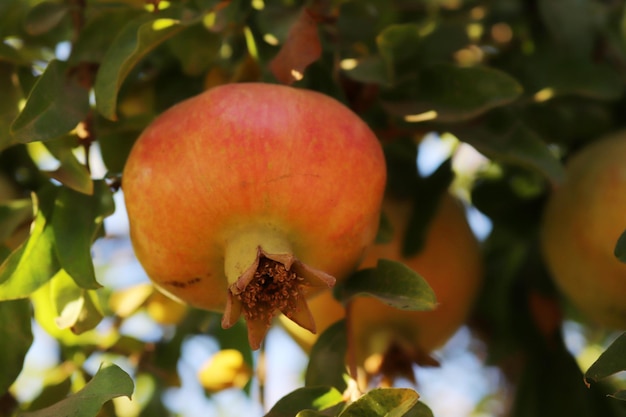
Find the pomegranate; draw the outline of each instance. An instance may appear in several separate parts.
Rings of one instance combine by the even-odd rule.
[[[626,265],[614,257],[614,249],[619,237],[626,228],[626,166],[624,162],[626,155],[626,131],[620,131],[590,144],[568,160],[566,181],[550,195],[544,214],[541,229],[541,242],[544,258],[554,280],[564,296],[592,324],[615,329],[626,329]]]
[[[342,279],[356,268],[377,230],[386,176],[385,160],[378,139],[360,118],[336,100],[316,92],[286,86],[258,83],[243,83],[218,86],[174,106],[155,119],[138,138],[126,163],[122,183],[129,220],[131,238],[137,258],[153,282],[165,292],[196,307],[223,312],[222,326],[228,329],[243,315],[247,323],[249,342],[257,349],[279,310],[299,325],[313,331],[317,330],[305,299],[306,295],[334,285],[335,279]]]
[[[379,259],[384,258],[403,262],[424,277],[435,293],[438,305],[433,311],[409,311],[396,309],[372,297],[354,297],[350,303],[350,328],[355,360],[360,369],[365,371],[368,380],[375,376],[383,376],[383,381],[389,383],[397,376],[413,377],[411,363],[433,364],[432,351],[444,345],[466,320],[482,283],[483,269],[479,244],[468,224],[461,203],[447,193],[442,198],[438,210],[429,227],[423,249],[415,256],[404,258],[400,252],[412,205],[409,201],[387,198],[382,206],[396,232],[391,243],[372,246],[361,267],[374,267]],[[345,316],[345,308],[333,298],[330,289],[312,298],[309,304],[316,321],[325,325],[321,330]],[[309,332],[281,321],[297,342],[308,352],[317,338]]]

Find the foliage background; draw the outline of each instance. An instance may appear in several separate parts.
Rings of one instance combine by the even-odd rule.
[[[0,258],[0,338],[11,343],[0,343],[0,414],[8,416],[52,406],[51,415],[80,407],[84,415],[168,415],[163,393],[179,383],[178,366],[183,342],[193,335],[206,337],[214,347],[237,349],[250,367],[261,362],[246,346],[243,328],[221,331],[215,314],[193,310],[178,324],[160,325],[157,339],[121,331],[146,310],[140,296],[136,312],[123,316],[110,301],[126,284],[146,278],[138,270],[113,279],[111,251],[98,264],[98,251],[120,238],[102,226],[120,212],[120,174],[133,141],[153,117],[177,102],[218,84],[250,81],[281,82],[326,93],[344,102],[368,122],[385,146],[389,164],[389,187],[409,193],[419,189],[424,202],[411,246],[416,249],[437,195],[450,185],[491,222],[492,228],[484,243],[487,281],[470,324],[473,341],[467,345],[485,367],[496,367],[504,377],[496,396],[475,405],[485,415],[537,416],[560,415],[595,416],[626,415],[621,401],[604,396],[624,385],[613,374],[623,368],[623,348],[614,344],[589,378],[605,380],[585,386],[582,373],[618,335],[589,326],[559,299],[538,252],[537,233],[547,194],[564,179],[563,162],[576,151],[601,136],[625,127],[626,19],[623,0],[311,0],[224,1],[210,0],[3,0],[0,7],[0,169],[7,184],[0,188]],[[43,390],[29,400],[21,400],[15,384],[35,334],[43,329],[59,344],[56,358],[42,380]],[[420,174],[415,165],[421,138],[434,131],[451,143],[444,162],[430,175]],[[458,155],[469,145],[487,158],[475,169],[463,168]],[[571,319],[563,325],[585,341],[585,358],[565,343],[562,318]],[[136,408],[124,411],[111,398],[130,395],[134,388]],[[305,406],[312,392],[296,392],[288,406]],[[115,366],[93,367],[98,358],[124,363],[127,373]],[[257,378],[240,391],[255,396],[263,386]],[[325,357],[311,357],[312,364],[323,363]]]

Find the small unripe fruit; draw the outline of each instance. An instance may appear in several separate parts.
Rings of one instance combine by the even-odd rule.
[[[618,329],[626,329],[626,265],[614,257],[614,249],[618,239],[626,227],[626,132],[622,131],[594,142],[575,154],[567,163],[567,175],[564,183],[551,194],[544,213],[541,232],[541,244],[546,263],[557,285],[568,300],[595,324]]]
[[[384,157],[378,140],[363,121],[338,101],[319,93],[284,86],[256,83],[218,86],[176,105],[156,118],[136,142],[126,164],[122,184],[129,218],[131,238],[137,257],[152,280],[164,291],[199,308],[224,312],[222,326],[231,327],[242,314],[247,322],[250,345],[257,349],[279,309],[300,325],[314,331],[315,325],[306,304],[305,295],[333,285],[352,271],[375,236],[386,175]]]
[[[417,255],[407,258],[402,257],[402,244],[412,207],[409,202],[387,198],[382,206],[394,229],[394,238],[389,244],[377,244],[370,249],[362,265],[363,268],[374,267],[379,259],[383,258],[402,262],[423,276],[435,293],[438,305],[433,311],[408,311],[396,309],[372,297],[355,297],[350,302],[350,335],[354,344],[356,364],[364,368],[370,376],[380,374],[390,378],[399,375],[412,377],[411,363],[416,362],[425,364],[432,363],[429,355],[436,349],[444,345],[466,320],[482,283],[483,269],[479,243],[468,225],[462,204],[447,193],[442,198],[437,212],[430,223],[423,249]],[[328,291],[310,300],[309,304],[316,321],[329,325],[345,316],[345,311],[339,302],[332,298],[332,292]],[[287,324],[288,330],[305,350],[309,350],[317,337]]]

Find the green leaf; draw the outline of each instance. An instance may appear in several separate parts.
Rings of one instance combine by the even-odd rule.
[[[461,140],[473,146],[480,152],[493,159],[506,162],[532,170],[540,174],[555,184],[561,183],[565,176],[565,170],[563,165],[560,161],[549,149],[546,143],[531,129],[521,123],[515,123],[504,130],[492,130],[482,127],[463,129],[450,129]]]
[[[616,244],[614,251],[614,256],[616,257],[622,262],[626,263],[626,231],[620,235],[620,236]]]
[[[305,386],[309,387],[320,386],[332,386],[342,391],[346,389],[346,362],[345,358],[347,349],[347,332],[345,320],[342,319],[328,327],[319,337],[313,346],[310,354],[305,376]]]
[[[400,262],[384,259],[379,259],[377,266],[373,268],[369,268],[358,271],[350,276],[338,289],[343,300],[359,295],[366,295],[376,297],[385,303],[398,309],[419,311],[430,310],[436,307],[436,297],[431,287],[417,272]]]
[[[372,390],[361,397],[347,407],[344,411],[339,414],[339,417],[398,417],[403,416],[417,403],[419,396],[415,390],[404,388],[381,388]]]
[[[60,188],[56,202],[52,222],[52,226],[57,244],[56,249],[60,264],[82,289],[96,289],[101,286],[96,280],[90,248],[96,237],[97,232],[101,226],[105,217],[111,214],[114,210],[113,195],[104,181],[94,181],[94,194],[89,196],[65,187]]]
[[[516,100],[522,93],[522,87],[515,79],[506,73],[493,68],[483,67],[459,67],[449,64],[430,65],[421,71],[417,85],[406,86],[401,84],[398,88],[399,92],[403,94],[411,93],[411,97],[406,97],[399,99],[384,100],[383,105],[391,114],[404,117],[405,121],[420,120],[417,116],[430,112],[434,112],[431,117],[440,122],[454,122],[472,119],[494,108],[506,105]]]
[[[89,172],[84,164],[80,163],[72,151],[73,137],[60,139],[46,142],[46,147],[55,158],[59,161],[60,165],[55,171],[47,173],[50,177],[55,179],[70,188],[85,194],[93,194],[94,185]]]
[[[331,387],[320,386],[316,387],[311,387],[299,388],[280,399],[264,417],[294,417],[301,411],[306,409],[317,410],[317,411],[329,408],[343,402],[343,395],[336,389]]]
[[[592,50],[596,33],[594,26],[594,21],[598,18],[593,7],[593,3],[589,1],[571,0],[539,0],[537,3],[539,13],[545,26],[550,34],[555,44],[558,48],[565,49],[568,53],[577,55],[586,58],[592,55]]]
[[[58,60],[54,60],[49,63],[44,72],[38,79],[30,93],[24,107],[11,126],[11,132],[16,140],[23,143],[38,141],[45,141],[56,138],[67,133],[76,127],[78,123],[84,119],[89,110],[89,92],[73,77],[69,77],[67,64]]]
[[[51,281],[51,294],[56,307],[57,315],[55,322],[60,329],[64,329],[69,328],[75,334],[80,334],[96,327],[98,323],[102,320],[103,316],[98,305],[98,301],[92,291],[88,291],[78,287],[70,275],[61,269]]]
[[[64,3],[42,2],[31,9],[26,17],[25,23],[25,29],[28,34],[32,36],[42,35],[56,27],[68,13],[69,9],[68,5]]]
[[[613,394],[609,395],[611,397],[621,401],[626,401],[626,390],[621,390]]]
[[[4,301],[0,302],[0,339],[6,342],[0,344],[0,370],[0,392],[6,392],[22,370],[24,359],[32,343],[33,339],[31,328],[31,317],[30,304],[28,300],[16,300],[14,301]]]
[[[104,364],[82,390],[49,407],[36,411],[19,414],[19,417],[57,417],[61,416],[70,417],[95,417],[98,413],[104,403],[114,398],[122,396],[126,396],[130,398],[134,389],[134,385],[132,380],[129,375],[116,365],[112,364]]]
[[[404,417],[434,417],[432,410],[428,406],[419,400],[409,411],[404,414]]]
[[[94,87],[96,100],[96,107],[101,114],[112,121],[116,119],[117,98],[122,83],[136,64],[159,45],[181,31],[186,27],[194,23],[197,19],[184,21],[180,19],[181,12],[172,6],[163,13],[143,15],[129,22],[119,33],[107,51],[97,74]]]
[[[57,189],[50,185],[43,188],[36,196],[35,202],[36,212],[34,221],[29,239],[8,257],[0,266],[0,300],[8,300],[27,297],[34,291],[50,280],[59,269],[55,248],[54,234],[51,225],[51,220]]]
[[[585,373],[584,377],[586,381],[598,381],[610,375],[626,370],[626,333],[622,333],[599,357],[590,367]]]

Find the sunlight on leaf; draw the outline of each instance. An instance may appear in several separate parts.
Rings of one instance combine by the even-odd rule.
[[[416,404],[419,398],[419,394],[412,389],[398,388],[379,389],[381,388],[370,391],[351,404],[338,416],[341,417],[400,417],[404,415]]]

